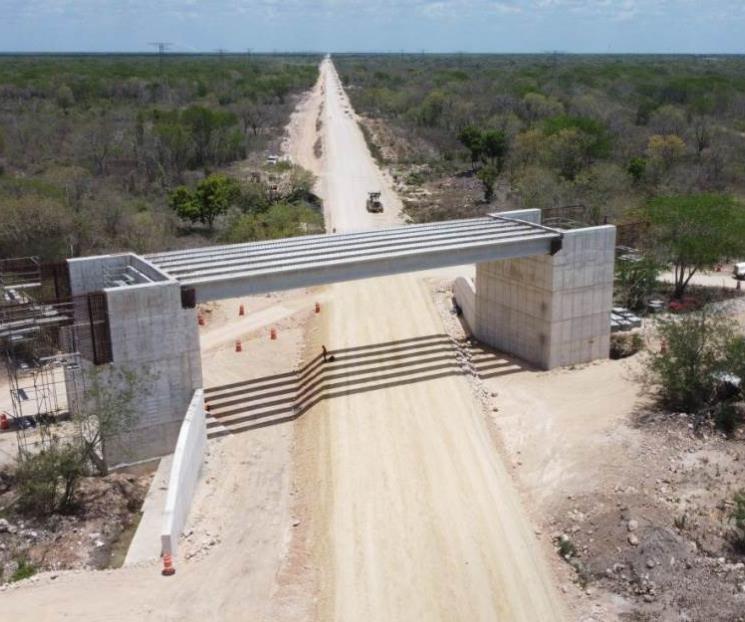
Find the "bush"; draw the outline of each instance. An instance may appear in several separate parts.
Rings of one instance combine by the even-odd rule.
[[[10,578],[11,583],[29,578],[35,574],[37,570],[36,567],[25,558],[18,559],[16,570],[13,573]]]
[[[636,311],[643,310],[656,288],[659,271],[659,264],[650,257],[619,257],[616,262],[615,281],[615,297],[619,305]]]
[[[626,332],[624,333],[615,333],[611,335],[610,348],[610,358],[616,360],[628,357],[633,355],[640,351],[644,345],[642,336],[637,332],[630,333]]]
[[[35,454],[26,454],[19,458],[15,473],[18,495],[18,508],[23,513],[34,516],[46,516],[56,512],[69,511],[74,507],[80,478],[85,474],[85,459],[80,446],[73,444],[65,444],[55,441],[50,446]]]
[[[732,534],[732,543],[736,550],[742,554],[745,554],[745,488],[734,495],[734,508],[730,515],[730,519],[733,524]]]
[[[657,324],[659,336],[665,348],[650,354],[647,367],[652,380],[659,388],[659,396],[662,403],[670,409],[687,412],[696,412],[715,402],[718,379],[722,373],[731,373],[741,367],[739,360],[743,349],[732,347],[740,340],[736,335],[733,322],[721,315],[704,310],[682,316],[658,319]]]
[[[725,433],[728,437],[732,437],[742,422],[742,417],[741,412],[736,404],[728,402],[719,405],[715,412],[714,419],[715,424],[718,429]]]

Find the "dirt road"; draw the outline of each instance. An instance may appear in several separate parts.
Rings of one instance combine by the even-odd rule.
[[[550,573],[487,428],[485,418],[468,385],[424,282],[413,275],[336,285],[325,290],[324,313],[304,320],[312,355],[325,343],[337,360],[322,367],[312,390],[323,399],[294,423],[270,425],[212,442],[205,476],[188,523],[195,534],[183,544],[176,577],[162,579],[153,564],[113,571],[49,576],[0,593],[0,619],[55,620],[307,620],[355,622],[441,621],[540,622],[562,619],[560,602],[553,592]],[[332,65],[325,62],[320,83],[294,118],[290,133],[295,160],[319,174],[319,192],[325,200],[328,226],[344,231],[399,223],[400,203],[369,154]],[[299,322],[281,330],[281,349],[265,338],[249,343],[245,360],[230,351],[230,342],[239,332],[258,329],[250,319],[241,325],[206,327],[204,339],[211,349],[204,353],[206,383],[231,382],[257,373],[276,374],[292,369],[303,330]],[[363,206],[368,190],[381,190],[386,210],[382,215],[368,215]],[[313,157],[316,122],[322,98],[323,159]],[[280,315],[256,309],[272,322]],[[289,314],[296,303],[287,300]]]
[[[326,366],[321,381],[326,400],[302,417],[299,432],[305,450],[302,474],[307,488],[313,487],[315,506],[309,511],[315,556],[320,566],[318,620],[364,621],[474,620],[547,621],[561,618],[548,570],[485,424],[484,416],[460,370],[426,286],[414,274],[333,286],[319,341],[337,354],[337,361]],[[325,203],[337,231],[354,230],[396,222],[400,205],[372,160],[351,114],[331,63],[323,65],[326,155],[322,180]],[[383,192],[386,209],[384,220],[364,211],[364,194],[372,185]]]

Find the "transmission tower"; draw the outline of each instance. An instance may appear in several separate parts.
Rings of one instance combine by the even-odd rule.
[[[160,42],[150,42],[148,45],[156,47],[158,52],[159,58],[159,66],[162,71],[164,57],[168,49],[173,45],[172,43],[159,41]]]

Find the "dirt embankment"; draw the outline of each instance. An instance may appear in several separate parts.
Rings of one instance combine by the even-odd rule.
[[[545,548],[552,551],[553,564],[575,619],[585,622],[634,621],[672,621],[731,622],[745,619],[745,554],[732,546],[730,516],[734,492],[745,487],[745,430],[728,439],[709,425],[699,426],[685,414],[652,414],[652,405],[640,381],[643,353],[617,362],[609,360],[547,372],[528,369],[518,362],[469,341],[459,320],[453,315],[448,281],[433,282],[433,291],[449,334],[463,345],[472,387],[482,399],[496,439],[510,465]]]

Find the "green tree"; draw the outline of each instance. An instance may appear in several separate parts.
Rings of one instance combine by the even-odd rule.
[[[200,214],[200,210],[199,201],[195,191],[185,186],[179,186],[170,193],[168,200],[169,205],[174,212],[181,218],[193,222],[199,220]]]
[[[203,180],[197,185],[196,193],[200,208],[200,221],[208,225],[211,230],[216,217],[226,212],[229,207],[237,202],[240,197],[240,186],[236,180],[225,175],[213,174]]]
[[[231,243],[240,243],[250,241],[281,238],[320,232],[323,224],[322,216],[319,212],[302,204],[292,204],[283,202],[273,204],[264,211],[240,215],[228,228],[223,237],[224,241]]]
[[[481,140],[483,151],[483,156],[489,159],[492,165],[496,165],[497,172],[501,174],[504,164],[504,160],[508,151],[508,141],[504,132],[499,130],[488,130],[483,133]]]
[[[213,174],[199,182],[194,191],[185,186],[181,186],[175,189],[169,197],[169,204],[179,217],[192,222],[198,221],[213,229],[215,220],[218,216],[227,212],[228,208],[239,201],[241,194],[240,186],[235,179],[219,174]]]
[[[473,126],[466,126],[460,133],[458,137],[460,142],[469,150],[471,160],[472,168],[475,168],[476,163],[480,160],[483,152],[483,138],[481,130]]]
[[[499,175],[499,170],[494,165],[488,164],[483,167],[478,171],[477,175],[482,184],[484,191],[484,202],[490,202],[494,197],[494,187]]]
[[[733,344],[737,337],[734,322],[720,314],[704,310],[683,315],[657,319],[657,334],[666,347],[650,354],[646,364],[653,384],[657,386],[659,399],[664,406],[672,410],[694,413],[715,402],[719,374],[729,372],[735,364],[729,356]]]
[[[643,178],[646,171],[647,162],[645,158],[637,157],[633,157],[630,161],[626,169],[629,175],[631,176],[635,183],[639,183]]]
[[[17,483],[18,507],[21,512],[35,516],[46,516],[57,512],[70,510],[74,507],[80,479],[86,472],[84,455],[78,443],[64,443],[56,439],[38,452],[20,454],[15,469],[15,479]]]
[[[662,263],[672,266],[674,273],[674,297],[681,298],[693,275],[700,270],[710,268],[727,259],[745,255],[745,208],[728,195],[697,194],[693,195],[654,198],[647,203],[645,213],[650,226],[650,231],[653,248]]]

